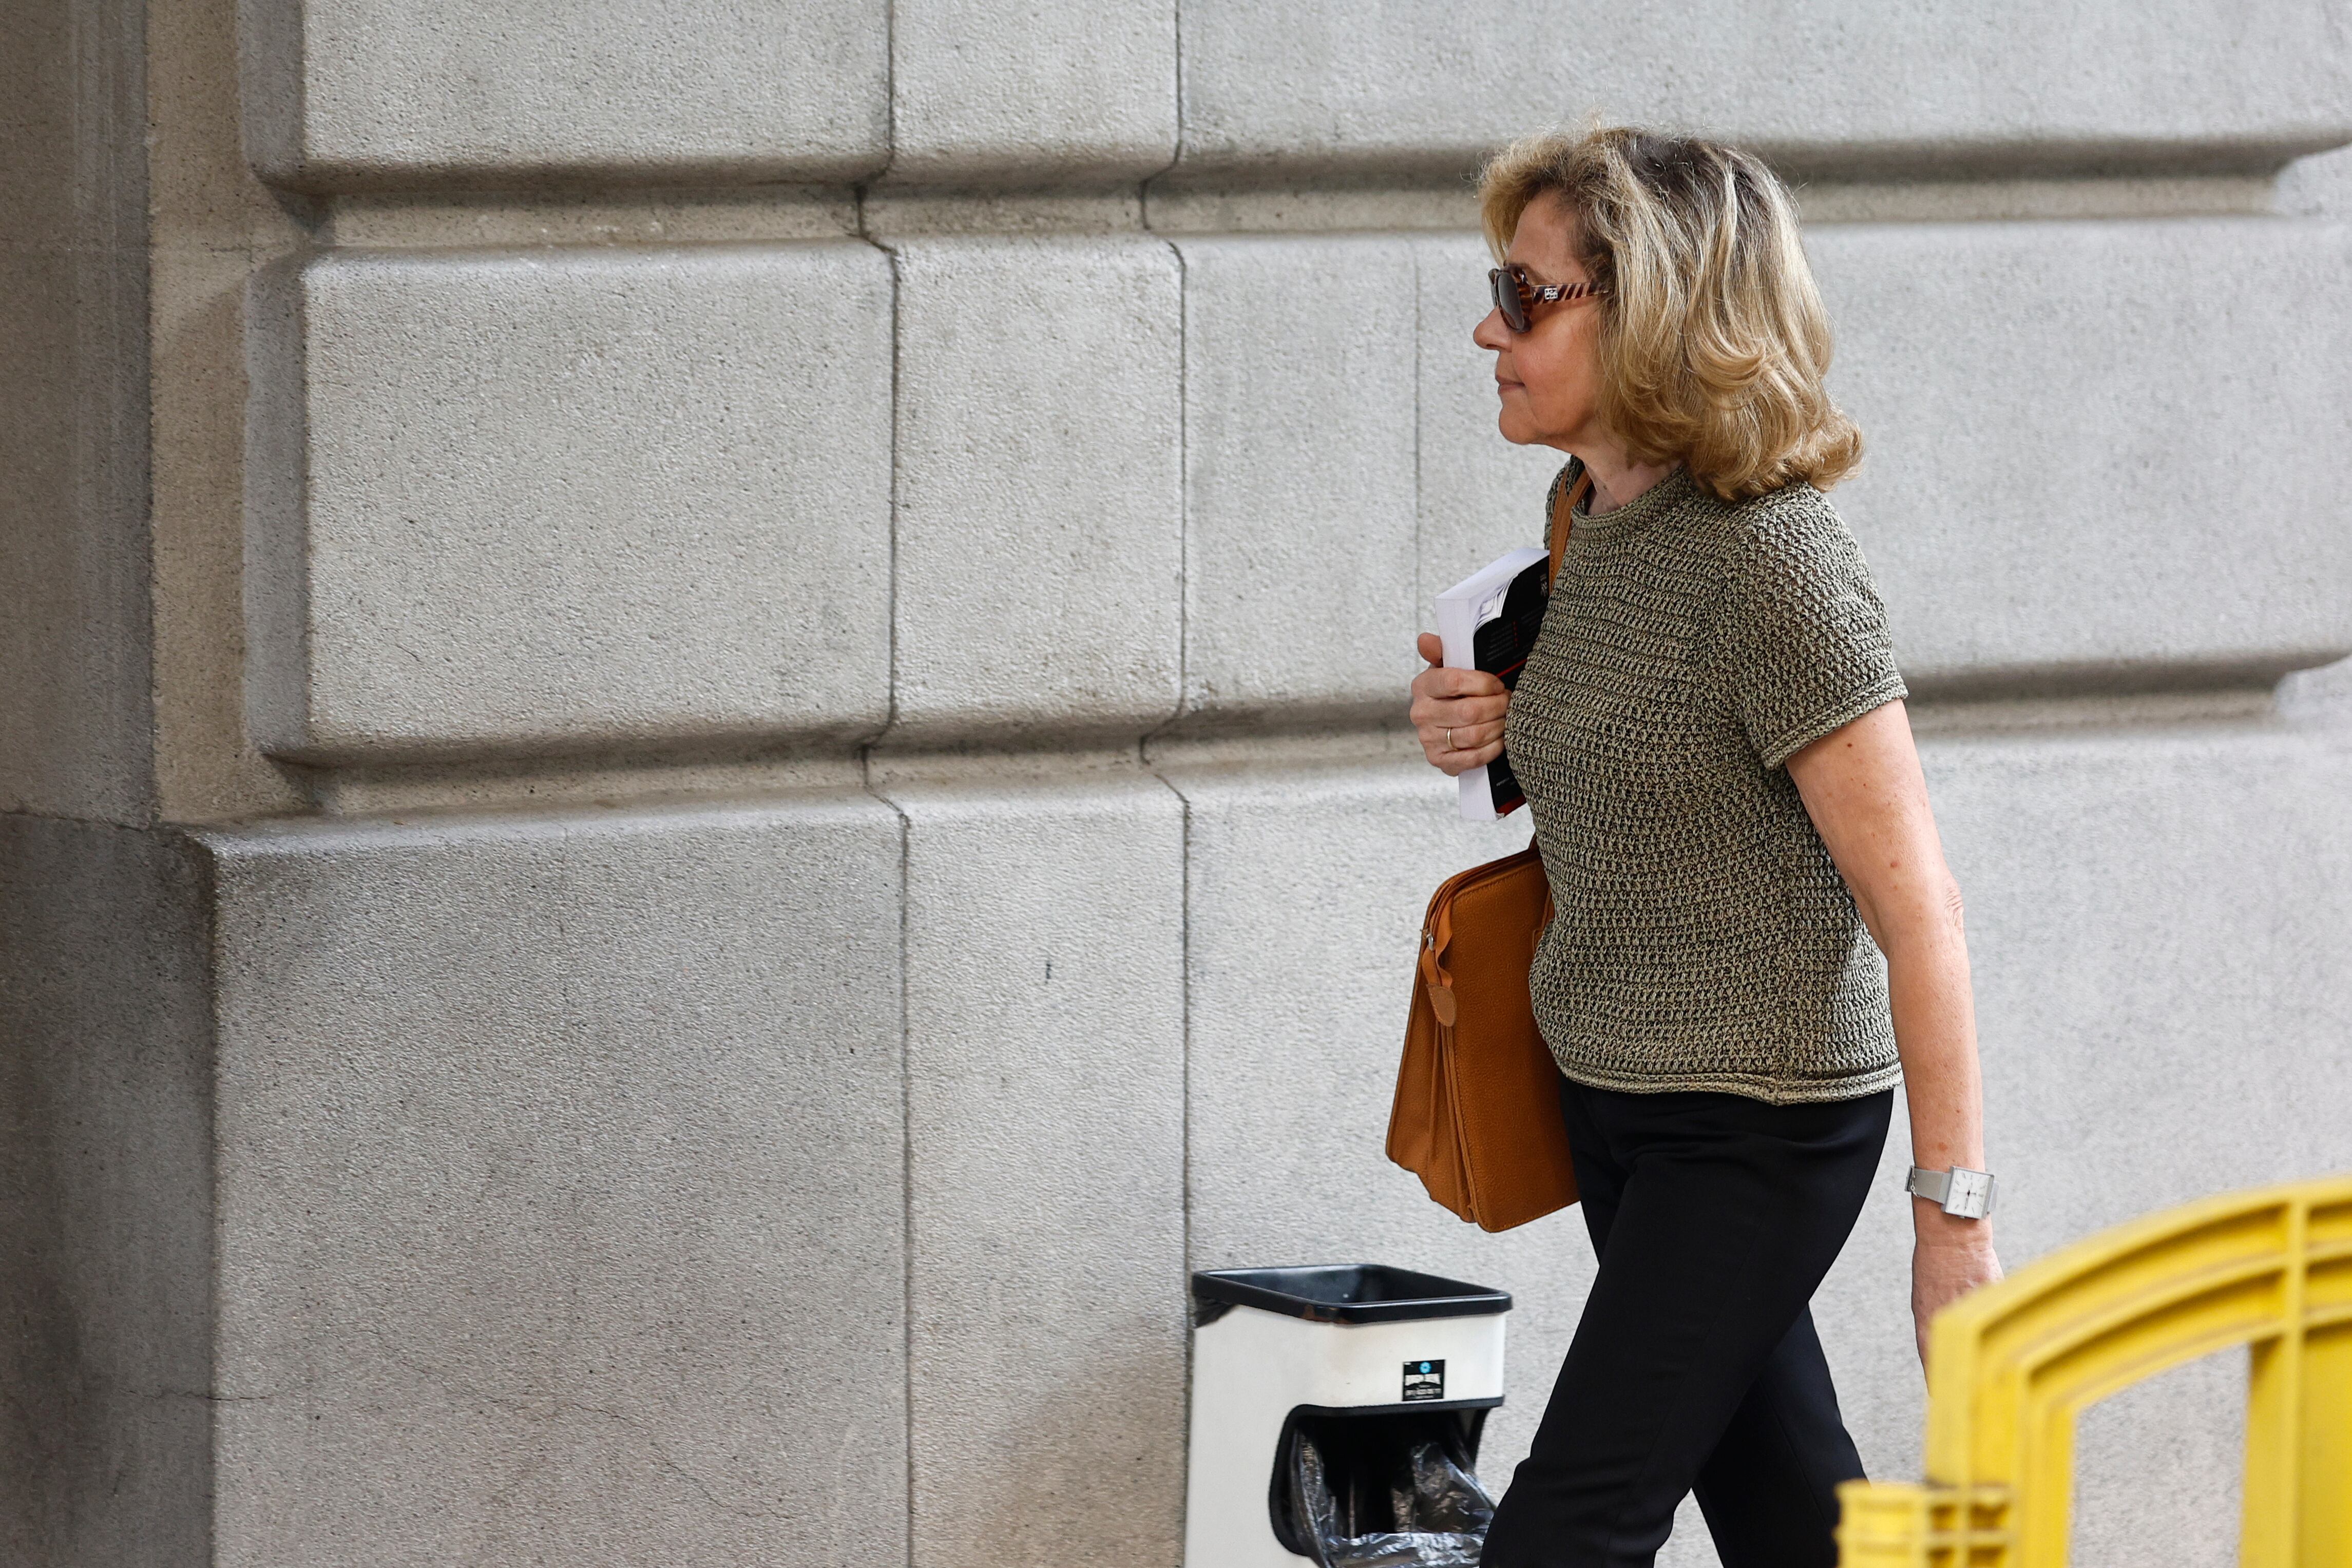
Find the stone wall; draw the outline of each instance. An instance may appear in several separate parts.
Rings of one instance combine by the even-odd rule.
[[[1433,593],[1538,530],[1551,457],[1502,445],[1472,328],[1485,296],[1467,174],[1510,134],[1595,111],[1743,138],[1797,181],[1869,466],[1839,494],[1889,597],[1942,825],[1970,904],[2005,1252],[2013,1262],[2175,1198],[2352,1163],[2352,679],[2313,670],[2352,654],[2352,38],[2339,5],[2072,1],[2010,11],[1769,4],[1481,14],[1348,0],[1103,6],[366,0],[5,0],[12,103],[0,173],[5,405],[0,830],[10,1110],[0,1542],[28,1565],[1176,1564],[1181,1527],[1189,1268],[1376,1258],[1512,1289],[1512,1383],[1484,1468],[1508,1477],[1572,1328],[1591,1263],[1573,1214],[1490,1238],[1441,1214],[1380,1152],[1416,924],[1434,882],[1525,837],[1462,825],[1400,723]],[[2230,1380],[2200,1373],[2101,1413],[2086,1441],[2084,1540],[2116,1561],[2229,1548]],[[1866,1459],[1889,1476],[1918,1463],[1900,1139],[1820,1313]],[[1693,1515],[1670,1560],[1712,1561]]]

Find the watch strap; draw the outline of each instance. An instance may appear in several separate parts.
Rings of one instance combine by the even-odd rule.
[[[1913,1167],[1910,1171],[1906,1191],[1940,1205],[1948,1214],[1965,1218],[1985,1218],[1992,1212],[1996,1181],[1990,1173],[1958,1166],[1943,1172]]]

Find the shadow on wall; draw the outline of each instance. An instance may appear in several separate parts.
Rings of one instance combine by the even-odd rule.
[[[206,1433],[212,1418],[210,1120],[204,1089],[210,1071],[199,868],[179,841],[121,828],[7,814],[0,821],[0,1559],[13,1564],[206,1561],[212,1556],[203,1502],[214,1489]]]

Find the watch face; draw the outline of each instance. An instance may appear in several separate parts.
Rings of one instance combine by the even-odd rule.
[[[1969,1217],[1983,1217],[1989,1211],[1992,1180],[1989,1173],[1955,1167],[1950,1173],[1950,1184],[1944,1205],[1948,1213]]]

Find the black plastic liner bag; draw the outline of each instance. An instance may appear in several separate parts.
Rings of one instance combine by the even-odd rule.
[[[1495,1506],[1471,1472],[1475,1441],[1450,1412],[1427,1415],[1301,1420],[1294,1431],[1287,1480],[1290,1523],[1301,1540],[1284,1543],[1327,1568],[1475,1568]]]

